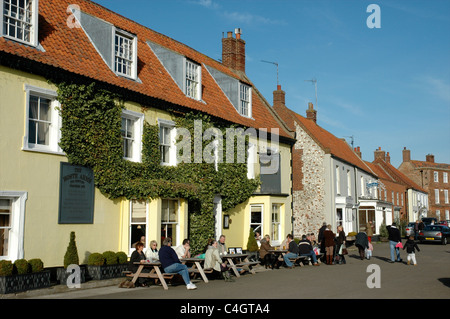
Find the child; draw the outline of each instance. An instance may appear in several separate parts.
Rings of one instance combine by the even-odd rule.
[[[421,251],[414,240],[414,236],[410,236],[408,240],[406,242],[403,248],[403,251],[406,247],[408,255],[407,258],[407,263],[409,266],[412,259],[414,266],[416,266],[417,265],[415,255],[415,249],[417,249],[417,251]]]
[[[373,250],[373,246],[371,242],[369,240],[368,245],[369,246],[366,250],[366,257],[369,261],[372,256]]]

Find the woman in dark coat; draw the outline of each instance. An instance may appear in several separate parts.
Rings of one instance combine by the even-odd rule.
[[[361,260],[363,260],[364,259],[365,251],[366,248],[369,248],[368,241],[368,237],[366,233],[364,232],[359,232],[356,236],[355,244],[358,248]]]
[[[146,261],[146,257],[143,251],[144,245],[142,242],[138,242],[137,244],[136,242],[136,250],[131,254],[130,258],[129,269],[135,274],[138,269],[139,265],[135,264],[136,263],[142,263]],[[138,283],[138,285],[145,286],[146,279],[144,278],[139,278]],[[147,272],[151,271],[149,269],[144,267],[141,272]]]
[[[331,229],[331,225],[327,225],[327,229],[323,232],[323,240],[325,244],[326,258],[326,264],[331,265],[333,264],[333,256],[336,236],[335,235]]]

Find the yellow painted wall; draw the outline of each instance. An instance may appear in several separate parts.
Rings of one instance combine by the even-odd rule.
[[[56,91],[56,87],[50,84],[43,78],[23,72],[0,66],[0,191],[25,191],[28,196],[25,209],[24,240],[24,259],[39,258],[43,260],[45,267],[62,266],[65,252],[69,242],[70,232],[75,231],[78,251],[81,263],[86,263],[89,254],[95,252],[103,252],[107,250],[129,252],[130,210],[129,200],[109,200],[96,189],[95,194],[94,224],[58,224],[59,186],[60,163],[68,160],[62,155],[22,150],[26,126],[26,95],[23,84]],[[291,213],[290,196],[253,196],[244,203],[225,213],[230,214],[232,221],[229,229],[224,229],[223,233],[227,236],[227,247],[247,247],[250,223],[250,204],[262,204],[264,208],[263,234],[271,234],[271,208],[273,203],[283,204],[281,218],[283,239],[291,231],[290,219]],[[151,240],[156,239],[160,248],[161,199],[156,199],[148,203],[148,228],[147,245]],[[291,194],[290,171],[290,145],[280,144],[282,179],[282,193]],[[179,229],[176,245],[188,236],[188,209],[186,200],[179,200]],[[171,120],[170,114],[156,109],[145,109],[145,120],[151,124],[157,124],[157,118]],[[135,103],[126,102],[125,107],[131,111],[142,112],[141,106]],[[259,173],[259,166],[254,170]]]
[[[22,150],[26,126],[26,94],[24,88],[25,84],[45,89],[56,91],[56,87],[50,84],[43,78],[23,72],[0,66],[0,191],[22,191],[27,192],[28,198],[26,202],[24,228],[24,259],[39,258],[43,260],[45,267],[62,266],[65,252],[68,245],[71,231],[75,231],[77,247],[81,263],[86,263],[89,254],[95,252],[103,252],[107,250],[127,252],[129,225],[129,201],[109,200],[96,189],[95,193],[94,224],[58,224],[59,186],[60,162],[67,162],[66,156],[39,152]],[[169,113],[150,110],[145,113],[147,122],[155,125],[158,118],[170,119]],[[183,220],[181,236],[185,236],[187,228],[187,204],[183,201],[181,207]],[[141,107],[134,103],[126,103],[125,108],[141,113]],[[151,220],[156,232],[159,224],[152,213]],[[159,211],[152,207],[151,212]]]

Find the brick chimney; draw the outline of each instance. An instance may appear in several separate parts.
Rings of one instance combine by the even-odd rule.
[[[402,152],[403,160],[403,162],[409,162],[411,159],[410,150],[407,150],[405,146]]]
[[[434,163],[435,162],[434,157],[435,156],[431,154],[427,154],[429,155],[426,155],[426,162]]]
[[[241,29],[237,28],[239,29],[235,29],[236,38],[233,37],[233,32],[227,32],[227,37],[222,38],[222,64],[234,70],[241,71],[245,73],[245,41],[241,39]]]
[[[314,121],[315,124],[317,120],[317,112],[313,107],[313,103],[309,102],[308,104],[308,108],[306,112],[307,119],[310,119]]]
[[[359,146],[355,148],[354,149],[355,153],[361,158],[362,158],[362,152],[360,151],[360,147]]]
[[[390,164],[390,157],[389,152],[387,152],[385,160],[385,162]]]
[[[285,107],[285,91],[281,90],[281,85],[277,85],[277,90],[273,91],[273,106],[275,110],[282,108],[280,107]]]
[[[379,158],[380,159],[384,161],[385,161],[385,151],[382,151],[380,146],[377,150],[375,150],[374,154],[374,158],[375,160]]]

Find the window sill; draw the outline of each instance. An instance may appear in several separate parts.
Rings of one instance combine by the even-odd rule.
[[[66,154],[64,152],[60,151],[54,151],[49,149],[39,148],[33,148],[26,147],[22,148],[22,151],[31,152],[48,154],[53,155],[66,156]]]

